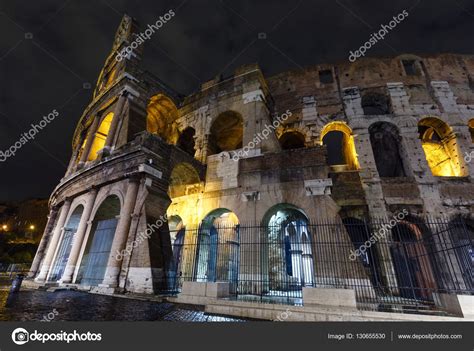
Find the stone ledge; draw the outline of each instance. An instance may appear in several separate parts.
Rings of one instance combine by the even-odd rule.
[[[441,308],[450,313],[458,317],[462,317],[470,319],[474,319],[474,296],[468,295],[445,294],[437,293],[433,293],[433,297],[436,305]]]
[[[343,307],[346,308],[357,309],[355,290],[349,289],[320,288],[303,287],[303,302],[304,306],[320,305],[325,306]]]

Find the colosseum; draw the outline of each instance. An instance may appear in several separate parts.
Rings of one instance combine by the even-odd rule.
[[[107,294],[123,293],[196,297],[303,305],[314,303],[323,290],[343,297],[347,303],[366,310],[441,310],[446,297],[474,295],[473,245],[474,241],[474,56],[447,54],[417,56],[409,54],[388,58],[364,58],[352,63],[323,64],[266,77],[255,63],[239,67],[230,77],[219,76],[201,85],[193,95],[181,96],[154,75],[140,68],[144,46],[139,46],[120,60],[119,56],[141,30],[134,19],[124,15],[90,101],[78,123],[72,142],[72,154],[68,169],[50,197],[49,220],[29,274],[29,284],[46,287],[65,287]]]

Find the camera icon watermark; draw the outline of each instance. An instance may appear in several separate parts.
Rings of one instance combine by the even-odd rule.
[[[12,333],[12,339],[15,344],[20,345],[27,344],[25,343],[29,342],[29,332],[23,328],[16,328]]]

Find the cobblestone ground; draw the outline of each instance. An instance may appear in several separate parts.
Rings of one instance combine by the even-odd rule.
[[[84,293],[75,291],[60,291],[56,292],[34,291],[21,291],[15,294],[9,294],[8,287],[3,287],[0,291],[0,321],[35,321],[48,320],[53,322],[58,321],[172,321],[195,322],[243,322],[243,319],[205,314],[198,306],[143,301]]]

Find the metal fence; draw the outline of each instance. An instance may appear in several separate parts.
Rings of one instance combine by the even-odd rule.
[[[342,221],[310,223],[299,220],[276,226],[237,225],[203,226],[196,229],[182,229],[172,234],[173,241],[171,246],[164,279],[159,288],[162,294],[178,294],[184,281],[205,282],[225,281],[229,283],[231,298],[269,303],[302,304],[302,287],[355,289],[358,309],[413,312],[434,310],[435,293],[474,294],[473,245],[473,232],[463,220],[450,221],[442,220],[407,221],[395,219],[365,221],[350,219]]]

